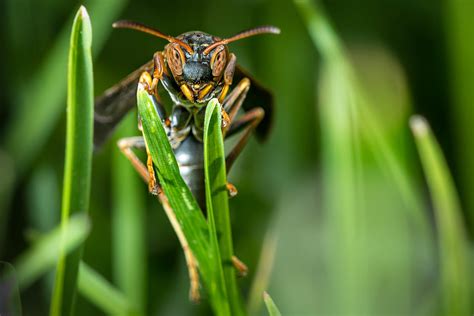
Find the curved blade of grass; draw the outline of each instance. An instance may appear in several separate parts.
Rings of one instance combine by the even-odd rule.
[[[259,261],[251,287],[247,305],[247,310],[249,315],[258,315],[261,307],[261,294],[267,289],[274,265],[278,241],[275,225],[273,223],[267,231],[261,248]]]
[[[266,292],[263,293],[263,298],[268,312],[270,316],[281,316],[281,314],[279,310],[269,294]]]
[[[360,115],[359,120],[363,121],[366,126],[366,133],[371,136],[366,138],[371,142],[373,149],[377,152],[376,156],[393,179],[406,203],[409,209],[415,211],[411,214],[416,217],[417,222],[421,223],[426,220],[419,215],[422,213],[423,207],[417,193],[418,191],[412,182],[406,170],[398,159],[396,154],[381,134],[383,127],[382,123],[377,121],[371,111],[366,104],[366,101],[358,86],[352,69],[344,53],[343,46],[334,30],[322,12],[321,8],[314,3],[308,0],[294,0],[307,25],[309,33],[315,46],[321,54],[323,61],[339,68],[346,88],[350,89],[351,96],[356,98],[355,114]]]
[[[73,24],[71,36],[68,71],[67,133],[66,138],[66,156],[63,189],[61,224],[64,235],[69,230],[69,217],[75,213],[86,213],[89,207],[92,156],[93,121],[93,89],[92,58],[91,54],[92,34],[90,20],[85,7],[80,7]],[[51,315],[70,315],[73,310],[78,269],[82,254],[82,247],[67,255],[63,250],[60,256],[56,272],[55,284],[50,312]]]
[[[221,128],[221,107],[217,99],[212,99],[207,106],[205,115],[204,132],[204,148],[206,199],[208,221],[211,237],[211,243],[215,243],[218,248],[216,252],[220,254],[220,258],[219,262],[222,262],[222,271],[224,275],[226,290],[232,315],[244,315],[243,307],[236,279],[236,272],[232,262],[232,258],[234,254],[233,249],[231,226],[229,212],[226,169],[223,137]]]
[[[17,93],[21,98],[13,108],[17,111],[7,131],[5,142],[6,150],[12,157],[20,174],[25,172],[52,132],[63,111],[63,104],[66,91],[66,84],[67,52],[69,44],[70,24],[72,17],[60,33],[49,54],[30,81]],[[127,0],[103,0],[99,1],[89,1],[89,11],[94,18],[94,56],[98,54],[109,34],[112,30],[111,24],[118,16],[127,3]],[[36,106],[31,106],[33,101]],[[26,139],[23,135],[29,135]]]
[[[469,250],[460,205],[453,181],[441,150],[432,133],[428,124],[425,119],[419,116],[413,116],[409,122],[414,135],[433,203],[439,235],[439,258],[441,264],[442,292],[445,315],[468,315],[472,311],[470,306],[472,278],[469,267]]]
[[[328,281],[330,285],[327,291],[330,299],[324,301],[332,313],[345,314],[364,314],[379,313],[385,309],[385,305],[397,300],[393,307],[400,313],[406,313],[411,306],[409,293],[414,287],[410,286],[415,275],[411,268],[414,264],[425,272],[425,266],[431,262],[431,233],[425,211],[417,188],[396,147],[391,144],[384,129],[384,119],[376,116],[372,110],[376,107],[366,97],[346,54],[342,43],[318,3],[307,0],[295,0],[305,21],[314,44],[321,55],[322,65],[320,88],[320,102],[324,188],[323,196],[324,210],[327,214],[327,224],[332,246],[327,248]],[[412,242],[400,242],[396,250],[408,255],[412,261],[399,261],[401,270],[391,276],[403,290],[388,289],[398,296],[391,299],[374,299],[379,297],[378,284],[384,276],[392,273],[382,265],[374,265],[370,244],[379,245],[383,242],[373,238],[372,232],[378,232],[377,218],[383,211],[400,225],[392,225],[394,235],[410,238]],[[384,192],[390,193],[401,212],[395,213],[395,207],[385,207],[379,213],[369,197],[381,197]],[[371,178],[374,171],[384,178],[384,186],[370,191]],[[369,157],[378,163],[375,169],[367,163]]]
[[[129,162],[121,152],[115,150],[112,159],[112,196],[113,212],[112,223],[113,245],[113,270],[114,280],[118,287],[128,298],[133,307],[143,315],[145,315],[147,282],[146,225],[146,211],[143,190],[143,183]],[[129,115],[120,127],[118,137],[130,136],[137,132],[137,126],[136,113],[130,113],[136,115]]]
[[[474,90],[472,86],[474,75],[474,45],[471,32],[474,28],[474,3],[460,0],[455,0],[451,1],[443,1],[445,8],[443,12],[445,15],[445,21],[448,55],[451,69],[450,74],[450,86],[452,103],[449,108],[452,111],[454,120],[452,124],[455,135],[455,158],[457,162],[459,172],[456,176],[461,179],[459,190],[465,206],[465,210],[469,216],[469,222],[471,229],[471,234],[474,234],[474,195],[472,191],[474,187],[474,172],[464,172],[467,170],[474,170],[474,137],[472,137],[472,123],[474,120],[474,113],[472,110],[472,101],[474,98]]]
[[[53,131],[57,122],[64,111],[64,99],[66,91],[66,78],[67,61],[70,31],[70,21],[74,21],[72,15],[59,35],[47,56],[37,71],[30,76],[24,76],[24,80],[29,81],[22,85],[16,85],[21,89],[14,94],[18,97],[12,107],[14,111],[12,119],[6,131],[7,133],[2,141],[13,165],[8,173],[3,174],[0,169],[0,191],[3,189],[1,185],[7,183],[4,190],[0,192],[0,228],[8,219],[9,205],[15,183],[26,171]],[[111,24],[118,16],[127,3],[127,0],[103,0],[99,1],[90,1],[90,12],[95,17],[94,24],[94,56],[99,53],[112,29]],[[15,176],[10,181],[9,176]],[[0,232],[0,247],[2,242]],[[31,106],[33,102],[35,106]]]
[[[219,272],[220,268],[220,263],[216,252],[210,241],[210,234],[208,226],[203,214],[189,189],[180,174],[177,162],[160,119],[156,111],[152,99],[140,83],[137,90],[138,108],[142,121],[143,133],[153,161],[157,168],[157,173],[160,184],[170,204],[173,214],[167,214],[173,226],[175,217],[198,263],[200,274],[208,291],[211,305],[217,315],[230,315],[224,283]]]
[[[102,309],[107,315],[142,315],[133,311],[130,304],[125,295],[111,285],[106,279],[82,261],[79,268],[78,290],[81,294],[92,302],[98,307]]]
[[[53,269],[57,261],[60,254],[61,246],[66,254],[71,252],[84,242],[88,235],[90,230],[90,224],[86,214],[79,214],[70,218],[66,235],[62,235],[61,227],[56,228],[52,231],[42,237],[37,241],[24,253],[17,258],[14,264],[16,270],[17,278],[20,290],[25,289],[45,273]]]

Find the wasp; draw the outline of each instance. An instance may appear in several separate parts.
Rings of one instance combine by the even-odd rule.
[[[203,135],[205,109],[208,102],[213,98],[217,98],[222,105],[222,131],[225,138],[235,135],[239,135],[235,144],[226,157],[226,168],[228,172],[255,130],[259,140],[265,139],[270,129],[273,112],[273,98],[271,93],[247,74],[237,63],[237,57],[228,49],[228,44],[246,38],[264,33],[279,34],[280,30],[273,26],[262,26],[243,31],[228,38],[221,38],[199,31],[187,32],[175,37],[167,35],[156,29],[135,22],[123,20],[114,23],[112,27],[131,29],[147,33],[169,41],[162,51],[158,51],[153,55],[153,59],[129,75],[121,82],[109,89],[96,100],[94,119],[94,142],[96,147],[100,146],[107,138],[117,124],[136,103],[136,90],[139,83],[143,85],[152,98],[156,110],[166,131],[176,157],[181,175],[203,210],[205,209]],[[162,194],[156,178],[152,160],[142,136],[119,139],[118,146],[144,180],[148,183],[149,191],[156,195]],[[180,238],[187,260],[191,281],[191,295],[195,300],[198,296],[198,284],[196,266],[186,240]],[[159,85],[167,91],[173,103],[169,114],[158,93]],[[147,150],[147,160],[146,165],[136,156],[132,149]],[[235,257],[234,265],[242,272],[246,267]],[[236,188],[229,183],[228,189],[231,196],[236,194]],[[243,109],[243,115],[237,115]],[[173,225],[176,231],[179,225]],[[138,125],[141,130],[140,117]]]

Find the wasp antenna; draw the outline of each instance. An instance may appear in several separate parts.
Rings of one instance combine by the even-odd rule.
[[[267,26],[261,26],[250,29],[240,32],[237,34],[229,38],[224,39],[213,44],[206,48],[203,53],[208,54],[211,50],[220,45],[225,45],[232,42],[242,39],[250,37],[261,34],[280,34],[281,31],[278,27],[266,25]]]
[[[165,39],[171,42],[175,42],[179,44],[185,48],[189,53],[193,54],[193,49],[187,44],[180,40],[173,37],[174,36],[167,35],[158,30],[140,23],[126,20],[122,20],[115,22],[111,25],[115,28],[123,28],[136,30],[153,35],[157,37]]]
[[[122,20],[115,22],[111,25],[115,28],[123,28],[136,30],[153,35],[157,37],[165,39],[169,41],[173,41],[175,39],[171,36],[167,35],[156,29],[147,26],[140,23],[126,20]]]
[[[241,39],[261,34],[280,34],[280,29],[274,26],[271,26],[267,25],[265,26],[261,26],[257,27],[247,30],[241,32],[229,38],[222,40],[227,42],[228,43],[233,42]]]

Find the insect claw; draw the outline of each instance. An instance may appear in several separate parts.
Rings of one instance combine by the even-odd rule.
[[[230,120],[229,116],[225,110],[223,108],[221,112],[222,118],[222,126],[220,126],[224,129],[227,128],[230,124]]]
[[[191,287],[189,291],[189,297],[191,301],[195,303],[199,303],[200,301],[200,297],[199,288]]]
[[[240,277],[244,277],[246,276],[248,272],[248,268],[247,265],[238,258],[236,256],[232,256],[232,263],[234,267],[238,272]]]
[[[153,89],[154,84],[153,80],[150,74],[146,71],[144,71],[141,75],[139,79],[139,84],[141,84],[146,91],[151,95],[154,94],[154,87]]]
[[[235,197],[238,193],[238,191],[236,187],[232,184],[228,182],[226,185],[227,190],[230,198],[231,198]]]
[[[160,194],[161,190],[159,186],[156,182],[156,179],[154,182],[150,181],[149,186],[149,192],[153,195],[158,196]]]

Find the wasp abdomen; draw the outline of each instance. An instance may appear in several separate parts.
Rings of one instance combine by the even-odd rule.
[[[204,178],[204,162],[203,143],[197,140],[194,136],[190,135],[174,150],[181,175],[191,191],[202,210],[205,212],[206,208]]]

